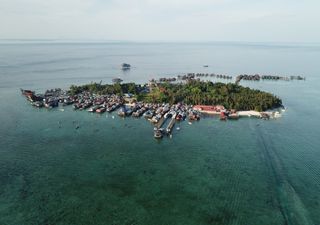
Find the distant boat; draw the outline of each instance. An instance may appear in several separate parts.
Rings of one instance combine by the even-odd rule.
[[[28,90],[20,89],[22,94],[26,96],[30,96],[30,97],[34,95],[36,93],[30,90]]]
[[[121,83],[123,80],[120,78],[113,78],[112,81],[114,83]]]
[[[207,65],[203,65],[203,67],[210,67]]]
[[[131,67],[131,65],[126,63],[124,63],[120,66],[122,66],[122,70],[129,70]]]

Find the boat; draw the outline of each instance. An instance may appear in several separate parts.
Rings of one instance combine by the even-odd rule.
[[[121,83],[123,80],[120,78],[113,78],[112,81],[114,83]]]
[[[163,137],[162,130],[160,129],[155,129],[154,132],[154,138],[159,139],[161,139]]]
[[[106,110],[107,112],[111,112],[118,108],[119,106],[119,104],[117,103],[115,104],[114,104],[110,106],[108,106]]]
[[[133,111],[133,109],[131,108],[127,109],[126,110],[125,115],[128,116],[132,115]]]
[[[125,107],[121,107],[118,112],[118,115],[122,117],[125,117],[126,115],[126,108]]]
[[[124,63],[121,65],[123,71],[124,70],[129,70],[131,67],[131,65],[127,63]]]
[[[261,118],[265,120],[270,119],[270,115],[268,113],[262,112],[261,114],[260,112]]]
[[[170,111],[166,113],[165,112],[164,117],[165,119],[173,117],[176,117],[176,113],[174,111]]]
[[[96,110],[101,106],[96,105],[96,106],[91,107],[86,111],[91,112],[96,112]]]
[[[153,117],[154,113],[152,110],[150,110],[146,111],[143,115],[143,117],[145,117],[147,119],[151,119]]]
[[[221,112],[220,115],[220,120],[226,121],[227,119],[227,114],[226,116],[225,112]]]
[[[178,114],[177,112],[176,120],[178,121],[185,120],[186,116],[186,113],[182,111],[181,110]]]
[[[190,112],[189,115],[189,120],[191,121],[196,120],[200,120],[200,116],[196,113],[194,112]]]
[[[101,107],[97,109],[96,112],[99,113],[103,113],[107,110],[106,109],[105,107]]]
[[[139,109],[137,111],[133,112],[132,116],[136,117],[140,117],[143,113],[145,110],[146,109],[143,108]]]
[[[44,103],[44,106],[48,108],[53,108],[58,106],[58,100],[54,99],[55,100],[50,100]]]
[[[273,116],[275,118],[280,118],[281,116],[281,114],[277,111],[276,111]]]
[[[151,120],[151,122],[156,123],[158,123],[162,117],[162,115],[160,114],[156,114],[158,115],[153,116]]]
[[[29,96],[31,97],[32,96],[36,93],[35,92],[30,90],[25,90],[21,88],[20,89],[22,94],[26,96],[26,97]]]

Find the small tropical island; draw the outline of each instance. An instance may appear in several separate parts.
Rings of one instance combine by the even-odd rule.
[[[71,85],[69,89],[65,91],[58,89],[47,90],[44,94],[37,94],[30,90],[21,90],[33,106],[40,107],[52,108],[60,106],[73,105],[74,110],[86,110],[89,112],[100,114],[117,110],[117,114],[122,117],[130,116],[137,117],[144,117],[154,124],[154,138],[162,138],[164,134],[171,135],[174,126],[176,122],[188,119],[190,124],[194,121],[200,120],[201,114],[215,114],[220,116],[220,120],[237,119],[242,116],[253,116],[265,119],[278,116],[278,112],[265,112],[268,110],[276,109],[282,107],[282,100],[278,97],[270,93],[245,87],[232,83],[224,83],[207,81],[203,81],[196,79],[188,79],[187,81],[175,83],[167,82],[157,82],[153,80],[146,84],[126,83],[122,83],[118,80],[112,84],[105,84],[93,82],[89,84],[81,85]]]
[[[275,108],[282,107],[282,100],[278,97],[270,93],[241,86],[236,84],[230,83],[225,84],[220,82],[214,83],[210,81],[202,81],[193,79],[184,83],[156,82],[150,82],[149,84],[141,85],[133,83],[122,83],[109,84],[93,83],[79,86],[71,85],[69,92],[72,95],[76,95],[86,91],[99,95],[114,94],[121,96],[127,93],[131,95],[136,96],[136,100],[148,103],[167,103],[171,104],[184,103],[190,105],[221,105],[230,110],[243,111],[253,110],[260,112]]]

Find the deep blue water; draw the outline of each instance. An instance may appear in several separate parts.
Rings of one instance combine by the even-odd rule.
[[[243,43],[96,43],[2,43],[0,50],[0,224],[193,224],[264,224],[268,225],[289,224],[320,224],[320,138],[319,126],[320,96],[320,45]],[[243,85],[271,92],[281,97],[287,109],[279,119],[266,121],[246,117],[238,121],[221,122],[216,118],[209,117],[191,125],[186,122],[179,124],[180,131],[175,130],[172,139],[166,138],[159,142],[152,138],[152,126],[146,120],[129,118],[123,119],[106,114],[100,116],[65,108],[64,112],[57,110],[36,109],[30,106],[19,92],[19,88],[32,89],[39,91],[57,87],[66,88],[73,84],[82,84],[90,82],[110,82],[113,77],[120,77],[125,81],[146,82],[151,78],[176,75],[188,72],[222,73],[234,76],[244,73],[255,73],[281,75],[301,75],[307,77],[306,81],[282,81],[240,82]],[[122,62],[132,63],[133,68],[125,73],[119,69]],[[75,130],[75,123],[80,125],[80,129]],[[63,122],[61,129],[57,121]]]

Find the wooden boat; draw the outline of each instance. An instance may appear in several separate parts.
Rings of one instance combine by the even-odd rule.
[[[34,91],[28,90],[20,89],[22,94],[27,97],[30,96],[30,97],[34,95],[36,93]]]
[[[225,112],[221,112],[220,115],[220,120],[226,121],[227,119],[227,114],[226,116]]]
[[[196,113],[194,112],[190,112],[188,117],[190,121],[200,120],[200,116]]]
[[[118,112],[118,116],[125,117],[126,115],[126,111],[125,107],[121,107]]]
[[[103,113],[107,110],[106,109],[105,107],[101,107],[97,109],[96,112],[99,113]]]
[[[95,105],[96,106],[91,107],[86,111],[90,112],[96,112],[97,109],[99,109],[99,106]]]
[[[153,117],[154,113],[152,110],[149,110],[147,111],[142,115],[147,119],[151,119]]]
[[[160,129],[155,129],[154,132],[154,138],[159,139],[161,139],[163,137],[162,130]]]

